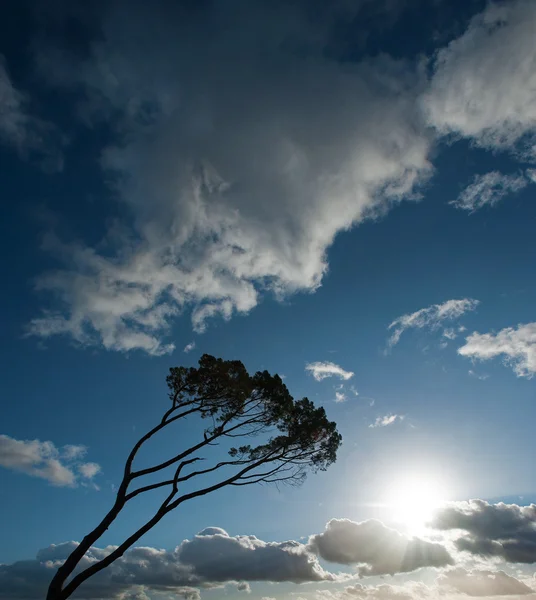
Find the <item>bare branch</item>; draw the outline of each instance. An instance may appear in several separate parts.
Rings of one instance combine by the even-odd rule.
[[[131,478],[136,478],[162,470],[172,465],[193,453],[210,444],[211,442],[229,432],[244,426],[248,421],[239,423],[225,431],[221,429],[235,417],[236,413],[235,413],[226,419],[223,425],[219,427],[213,435],[206,438],[201,442],[182,452],[170,459],[152,467],[151,467],[137,471],[131,474]]]

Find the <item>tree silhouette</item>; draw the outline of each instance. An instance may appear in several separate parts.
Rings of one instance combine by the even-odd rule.
[[[171,367],[167,380],[171,405],[158,424],[139,439],[126,460],[123,477],[113,506],[98,525],[87,535],[58,569],[49,586],[47,600],[65,600],[85,581],[118,559],[137,541],[167,514],[185,502],[210,493],[227,486],[243,486],[258,483],[275,483],[300,484],[309,471],[322,471],[335,461],[341,438],[334,422],[328,421],[323,407],[316,408],[309,399],[294,400],[279,376],[264,371],[249,375],[241,361],[227,361],[205,354],[199,359],[199,368]],[[129,502],[138,496],[161,488],[167,492],[156,513],[104,558],[76,574],[77,566],[87,551],[106,531]],[[139,450],[154,436],[175,423],[195,416],[202,417],[193,423],[209,424],[200,430],[199,441],[160,463],[146,468],[134,469],[134,461]],[[214,454],[212,446],[221,445],[217,452],[221,459],[223,443],[227,443],[228,459],[204,463],[205,468],[194,470],[194,463],[209,460],[204,454]],[[152,482],[141,485],[141,477],[148,477]],[[235,446],[237,438],[251,443]],[[154,474],[163,475],[158,481],[152,481]]]

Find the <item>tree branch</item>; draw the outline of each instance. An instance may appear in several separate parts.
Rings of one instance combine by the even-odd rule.
[[[228,433],[235,430],[254,421],[250,419],[244,422],[241,422],[225,431],[221,429],[233,419],[238,413],[235,412],[225,420],[223,424],[219,427],[213,435],[208,437],[201,442],[182,452],[170,459],[152,467],[151,467],[137,471],[131,474],[132,479],[145,475],[157,472],[166,468],[172,465],[200,449],[211,444],[209,443]]]
[[[155,525],[169,512],[184,502],[193,498],[205,495],[211,492],[222,488],[237,480],[240,476],[255,468],[264,462],[264,458],[255,463],[246,467],[230,478],[208,487],[182,496],[170,504],[162,505],[155,515],[144,525],[140,528],[112,552],[99,562],[95,563],[74,577],[65,587],[62,592],[61,597],[68,598],[85,580],[104,569],[120,557],[139,539]]]

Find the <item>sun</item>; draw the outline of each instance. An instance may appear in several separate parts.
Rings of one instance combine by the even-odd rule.
[[[386,495],[387,506],[391,511],[391,518],[396,522],[402,525],[411,535],[417,535],[425,531],[436,510],[447,500],[447,490],[441,482],[424,475],[410,475],[396,481],[390,486]]]

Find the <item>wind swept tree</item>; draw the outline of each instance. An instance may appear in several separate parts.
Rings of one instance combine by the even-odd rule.
[[[341,438],[335,423],[328,420],[323,407],[317,407],[309,399],[294,400],[279,376],[264,371],[249,375],[242,362],[221,360],[205,354],[199,359],[199,368],[171,367],[167,380],[171,405],[157,424],[138,440],[129,454],[114,504],[98,525],[87,535],[58,569],[49,586],[47,600],[63,600],[72,595],[82,583],[110,565],[169,513],[186,502],[229,486],[244,486],[260,483],[275,483],[300,484],[309,472],[323,471],[335,461]],[[152,516],[108,555],[83,570],[79,569],[79,563],[89,549],[108,529],[128,503],[143,494],[152,493],[159,489],[163,499]],[[199,426],[199,438],[187,448],[174,448],[176,454],[158,464],[136,469],[135,459],[142,446],[161,432],[186,420],[189,427]]]

